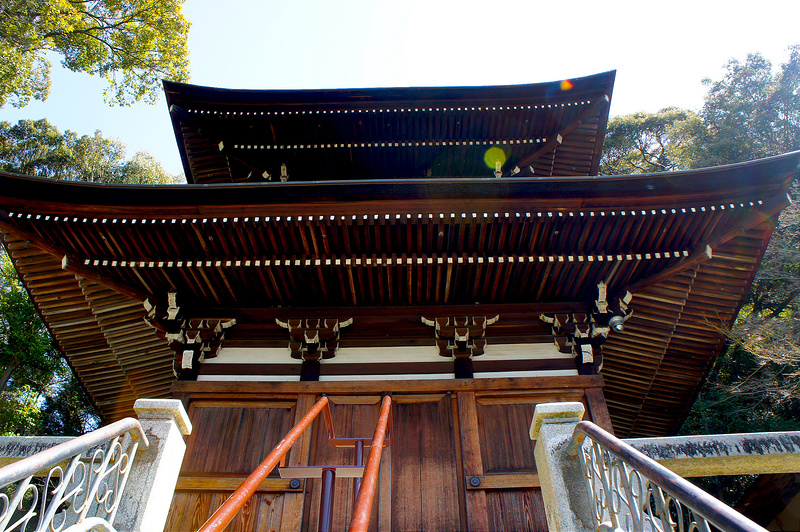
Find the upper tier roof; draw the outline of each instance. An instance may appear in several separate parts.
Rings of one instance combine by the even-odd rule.
[[[290,181],[446,177],[493,177],[499,155],[503,175],[508,176],[518,167],[520,176],[589,176],[597,173],[615,75],[614,71],[586,77],[538,84],[510,86],[320,90],[231,90],[164,82],[166,97],[188,183],[205,183],[280,180],[283,164]]]

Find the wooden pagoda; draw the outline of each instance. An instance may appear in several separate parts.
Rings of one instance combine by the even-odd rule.
[[[0,173],[0,235],[46,324],[106,421],[128,415],[135,398],[173,396],[184,400],[194,425],[167,530],[195,530],[323,393],[330,398],[337,433],[354,438],[371,436],[382,394],[393,396],[392,446],[385,450],[372,526],[376,530],[530,530],[547,528],[527,429],[536,403],[571,400],[584,401],[592,420],[624,437],[675,433],[725,340],[719,329],[734,320],[763,254],[798,163],[798,153],[745,164],[672,174],[596,177],[614,78],[614,72],[578,79],[525,86],[314,91],[238,91],[165,83],[167,101],[189,185],[125,186],[59,182]],[[319,482],[269,478],[231,530],[314,529],[318,522]],[[328,447],[324,430],[315,428],[290,452],[289,465],[352,464],[352,451]],[[352,506],[352,483],[338,481],[334,529],[347,522]]]

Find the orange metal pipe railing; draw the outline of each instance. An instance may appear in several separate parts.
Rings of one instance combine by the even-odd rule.
[[[350,532],[364,532],[368,530],[371,511],[377,482],[382,450],[391,412],[391,397],[386,396],[383,400],[379,419],[374,434],[360,488],[357,497],[356,506],[350,526]]]
[[[312,408],[279,443],[264,460],[248,477],[240,486],[206,522],[197,532],[220,532],[230,523],[238,512],[249,499],[258,487],[285,455],[302,433],[328,404],[328,398],[322,397]]]

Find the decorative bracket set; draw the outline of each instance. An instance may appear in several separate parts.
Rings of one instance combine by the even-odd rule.
[[[454,370],[456,378],[473,378],[472,357],[484,355],[486,343],[485,335],[486,327],[495,323],[499,320],[499,314],[493,317],[476,316],[439,317],[432,319],[422,317],[421,321],[426,325],[435,327],[436,346],[439,350],[440,356],[454,359]]]
[[[598,284],[598,296],[590,313],[569,313],[541,314],[539,318],[550,325],[555,343],[560,352],[573,354],[580,373],[597,373],[602,367],[602,345],[612,330],[622,331],[625,322],[634,312],[628,307],[633,295],[629,292],[608,302],[606,284],[602,282]],[[170,291],[164,301],[156,302],[145,300],[145,321],[155,329],[158,337],[166,339],[174,352],[173,371],[179,380],[196,380],[202,361],[216,356],[227,329],[236,324],[236,319],[188,319],[178,304],[176,292]],[[435,342],[440,356],[453,359],[455,378],[470,378],[474,376],[472,358],[484,354],[487,341],[485,337],[486,328],[499,320],[499,314],[492,317],[483,316],[421,317],[422,323],[435,329]],[[289,331],[289,349],[291,357],[301,361],[301,380],[319,380],[321,361],[335,357],[339,346],[341,330],[353,324],[353,318],[341,320],[336,318],[276,319],[276,323]]]
[[[598,298],[594,303],[594,307],[591,313],[558,313],[550,315],[541,314],[539,319],[551,325],[554,340],[560,352],[573,354],[580,373],[596,373],[602,369],[602,354],[601,347],[611,331],[623,331],[624,323],[634,313],[628,306],[633,296],[629,291],[622,297],[607,301],[607,285],[602,281],[598,286]]]
[[[152,303],[149,299],[144,301],[144,305],[147,312],[144,318],[146,322],[154,328],[157,336],[168,341],[170,348],[174,351],[173,372],[178,380],[196,380],[200,366],[205,359],[216,357],[226,330],[236,324],[236,319],[186,319],[177,303],[177,292],[170,291],[165,302]]]
[[[289,319],[285,321],[276,318],[276,322],[279,326],[288,329],[290,337],[289,348],[292,358],[302,360],[301,371],[301,380],[319,380],[320,364],[322,359],[329,359],[334,357],[339,346],[340,331],[353,323],[352,318],[346,320],[332,319]]]

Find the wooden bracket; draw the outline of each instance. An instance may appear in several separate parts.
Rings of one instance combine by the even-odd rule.
[[[340,339],[340,331],[353,323],[352,317],[346,320],[332,319],[288,319],[284,321],[276,317],[275,322],[280,326],[288,329],[290,338],[289,345],[290,353],[293,358],[305,361],[317,361],[334,357],[338,348]]]
[[[628,306],[632,297],[628,292],[625,296],[607,301],[607,285],[602,281],[598,286],[598,296],[590,313],[558,313],[547,315],[542,313],[539,317],[543,321],[551,325],[554,341],[560,352],[572,354],[580,370],[588,365],[599,371],[602,367],[602,345],[612,330],[622,330],[623,324],[634,313]]]
[[[484,337],[486,328],[499,320],[499,314],[492,317],[476,316],[438,317],[430,319],[424,317],[420,318],[425,325],[435,327],[436,344],[442,357],[468,358],[484,354],[486,341]]]
[[[157,336],[168,341],[170,348],[174,351],[173,372],[178,380],[196,380],[200,366],[205,359],[217,357],[226,330],[236,324],[236,319],[190,319],[185,317],[183,310],[178,304],[177,292],[170,291],[164,301],[157,302],[147,299],[143,303],[146,310],[145,321],[155,329]]]

